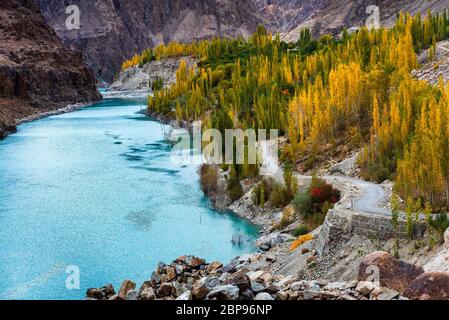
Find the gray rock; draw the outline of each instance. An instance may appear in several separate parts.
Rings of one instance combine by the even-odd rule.
[[[232,285],[225,285],[221,286],[218,286],[213,289],[207,296],[208,301],[209,300],[238,300],[239,296],[240,289],[236,286]]]
[[[275,299],[269,294],[265,292],[261,292],[263,293],[260,293],[256,295],[254,300],[261,301],[270,301]]]
[[[251,290],[256,293],[257,293],[261,292],[265,290],[265,287],[261,284],[255,281],[251,281]]]
[[[126,300],[128,300],[133,301],[138,300],[139,296],[139,291],[135,290],[132,290],[128,291],[128,292],[126,296]]]

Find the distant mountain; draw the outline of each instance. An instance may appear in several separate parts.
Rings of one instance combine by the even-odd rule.
[[[295,41],[299,36],[300,30],[306,27],[312,30],[313,34],[316,36],[323,33],[335,33],[340,32],[343,27],[358,26],[364,25],[366,20],[370,16],[366,12],[367,7],[371,5],[375,5],[379,7],[379,11],[382,24],[387,25],[391,25],[395,20],[399,11],[405,11],[415,14],[419,12],[425,13],[429,9],[436,12],[449,8],[449,0],[253,0],[255,5],[261,13],[271,29],[283,33],[283,38],[288,41]]]
[[[95,69],[98,77],[104,81],[111,82],[119,70],[123,60],[149,47],[172,40],[184,42],[189,42],[195,39],[204,39],[216,36],[247,36],[254,32],[258,25],[264,22],[262,17],[257,11],[251,0],[135,0],[131,1],[121,0],[35,0],[50,23],[67,46],[80,50],[91,67]],[[80,30],[68,30],[65,26],[65,21],[68,16],[65,12],[66,7],[71,4],[79,5],[81,13],[81,25]]]
[[[431,10],[438,11],[449,6],[449,0],[132,0],[35,0],[49,22],[68,47],[80,50],[88,63],[96,72],[98,78],[110,83],[119,70],[122,61],[136,53],[162,42],[174,41],[189,42],[195,39],[203,39],[215,36],[247,36],[253,32],[259,24],[265,24],[272,32],[281,32],[285,41],[296,41],[302,28],[307,27],[312,29],[314,35],[340,32],[343,26],[363,25],[368,16],[365,9],[370,5],[379,5],[381,18],[384,23],[391,24],[400,10],[414,12]],[[81,11],[81,29],[69,31],[65,26],[65,21],[68,16],[65,12],[66,7],[72,4],[78,5]]]
[[[63,107],[68,104],[95,101],[102,98],[96,88],[96,81],[93,74],[84,63],[82,57],[79,53],[66,48],[53,30],[47,23],[41,13],[32,0],[1,0],[0,5],[0,138],[15,130],[16,121],[30,115]]]

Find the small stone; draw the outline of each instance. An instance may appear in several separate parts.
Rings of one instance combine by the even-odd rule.
[[[123,300],[125,300],[127,295],[129,291],[133,290],[136,288],[136,284],[133,281],[129,280],[125,280],[122,284],[118,293],[118,297]]]
[[[281,280],[274,284],[278,287],[282,288],[287,286],[291,284],[296,281],[296,277],[294,276],[289,276],[285,277]]]
[[[301,254],[303,255],[306,254],[310,252],[310,249],[306,248],[304,248],[301,250]]]
[[[156,299],[156,295],[153,289],[151,288],[145,288],[140,294],[140,299],[143,300],[154,300]]]
[[[163,262],[159,262],[157,266],[157,268],[156,272],[160,275],[164,273],[165,267],[166,266]]]
[[[273,263],[277,261],[277,259],[274,255],[270,254],[265,256],[265,260],[268,262],[272,262]]]
[[[242,292],[241,292],[240,296],[240,300],[249,301],[255,300],[254,299],[254,294],[252,290],[248,289],[249,290],[246,290]]]
[[[333,282],[335,283],[330,283],[324,287],[324,290],[329,291],[336,291],[334,290],[340,291],[344,291],[346,288],[347,284],[344,282]]]
[[[316,256],[311,256],[307,258],[306,261],[307,264],[310,264],[316,261]]]
[[[286,292],[288,293],[288,300],[293,301],[298,300],[299,296],[299,292],[295,292],[290,290],[291,291]]]
[[[186,291],[177,298],[176,299],[176,300],[180,300],[185,301],[192,300],[192,292],[190,291]]]
[[[232,280],[231,278],[228,284],[230,284],[236,286],[242,291],[244,291],[251,288],[251,283],[249,277],[244,273],[244,269],[243,271],[241,271],[232,275]]]
[[[306,281],[297,281],[299,282],[295,282],[290,285],[290,289],[294,291],[302,291],[308,287]]]
[[[153,272],[151,276],[151,280],[155,286],[161,283],[161,278],[159,273],[155,272]]]
[[[260,293],[256,295],[254,300],[259,301],[269,301],[274,300],[272,296],[269,294],[265,292],[261,293]]]
[[[270,285],[269,287],[265,288],[265,290],[264,291],[270,294],[278,294],[276,293],[282,290],[277,286],[275,285]]]

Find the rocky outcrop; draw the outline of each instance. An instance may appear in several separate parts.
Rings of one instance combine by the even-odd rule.
[[[373,278],[377,281],[376,277],[379,277],[380,285],[400,292],[404,292],[413,280],[414,280],[424,272],[423,268],[418,266],[401,261],[397,259],[390,254],[385,252],[375,252],[365,257],[360,264],[358,276],[358,280],[363,281]]]
[[[447,5],[447,0],[441,0],[426,1],[416,0],[360,0],[356,1],[348,0],[313,0],[309,1],[297,0],[253,0],[267,22],[269,27],[282,33],[285,40],[294,41],[298,39],[301,29],[307,27],[311,29],[314,35],[319,35],[323,33],[331,33],[335,34],[340,32],[344,26],[348,27],[365,25],[365,22],[369,16],[366,12],[367,7],[371,5],[375,5],[379,6],[381,23],[387,25],[392,25],[396,19],[397,15],[400,11],[409,12],[413,14],[420,12],[425,12],[429,9],[436,11],[442,11]]]
[[[58,0],[35,0],[45,15],[47,19],[67,46],[75,48],[82,52],[89,65],[95,69],[98,78],[111,83],[120,70],[123,60],[150,47],[171,41],[188,42],[220,36],[227,37],[248,36],[255,31],[258,25],[263,23],[263,19],[254,6],[251,0],[173,0],[169,1],[159,0],[112,1],[104,0],[89,1],[79,0],[70,1],[70,5],[78,5],[81,13],[80,19],[81,25],[79,30],[68,30],[65,26],[65,22],[68,16],[65,12],[68,3]]]
[[[71,50],[65,48],[53,30],[48,25],[39,10],[31,0],[0,1],[0,138],[7,134],[15,131],[15,126],[22,118],[63,107],[69,104],[83,103],[102,99],[96,88],[96,82],[94,76],[84,64],[81,55]]]
[[[137,67],[130,68],[120,73],[116,81],[110,86],[110,90],[117,91],[129,91],[144,90],[148,91],[155,80],[160,80],[165,87],[167,87],[176,82],[176,74],[182,60],[186,61],[187,68],[191,68],[195,66],[197,62],[197,60],[191,57],[183,57],[181,58],[172,58],[153,61],[146,64],[141,68]]]

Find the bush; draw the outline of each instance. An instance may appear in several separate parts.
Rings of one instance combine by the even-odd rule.
[[[432,228],[437,234],[438,238],[443,241],[443,236],[445,232],[449,227],[449,220],[446,213],[442,213],[437,215],[436,215],[435,219],[429,219],[429,223]]]
[[[340,200],[341,195],[339,190],[333,188],[333,185],[327,184],[325,180],[316,177],[312,177],[312,182],[309,188],[309,194],[311,198],[313,211],[316,212],[323,212],[324,210],[332,208],[334,204]]]
[[[282,213],[282,217],[278,225],[278,229],[282,230],[283,229],[290,225],[293,221],[294,215],[294,209],[290,206],[284,209]]]
[[[254,204],[263,208],[268,200],[269,200],[273,187],[273,182],[270,178],[270,180],[265,180],[265,179],[260,182],[259,183],[255,188],[252,195],[252,199]]]
[[[292,204],[297,214],[299,214],[303,216],[307,216],[313,213],[312,207],[312,200],[310,196],[307,192],[301,192],[296,194]]]
[[[227,182],[227,190],[228,195],[233,202],[240,199],[243,195],[243,191],[242,187],[240,183],[240,180],[236,171],[235,166],[231,166],[230,175]]]
[[[200,171],[200,182],[202,191],[207,195],[209,195],[217,191],[218,187],[218,176],[219,178],[218,170],[217,166],[205,164],[201,166]]]
[[[309,232],[308,228],[306,226],[302,225],[300,226],[293,231],[292,235],[295,237],[297,237],[308,234]]]
[[[163,79],[162,79],[158,77],[153,81],[152,80],[151,87],[152,91],[158,91],[163,89],[164,85]]]
[[[273,189],[270,195],[270,202],[274,208],[281,208],[286,206],[287,204],[288,206],[288,200],[285,193],[285,189],[282,185],[277,184]]]
[[[228,189],[228,195],[232,202],[234,202],[240,199],[243,195],[243,191],[242,187],[240,183],[237,184],[229,188]]]

